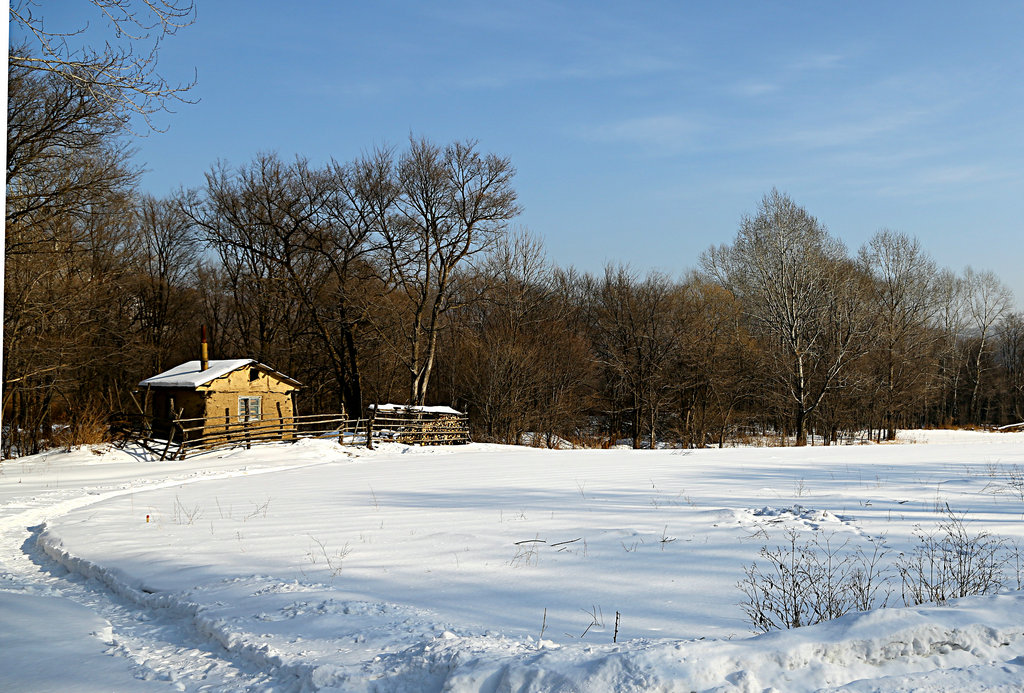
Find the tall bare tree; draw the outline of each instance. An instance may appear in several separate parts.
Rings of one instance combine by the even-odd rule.
[[[131,191],[137,173],[127,162],[128,151],[117,138],[119,127],[89,93],[55,77],[12,65],[8,75],[8,147],[5,219],[4,328],[4,410],[12,415],[8,429],[24,431],[23,452],[41,445],[56,405],[73,415],[94,404],[92,395],[109,399],[109,371],[98,367],[118,339],[113,329],[124,314],[122,278],[131,264],[125,234],[131,215]],[[82,378],[93,377],[95,388],[83,398]]]
[[[964,281],[967,294],[967,311],[977,342],[973,360],[974,366],[974,379],[969,410],[971,415],[977,417],[980,413],[979,394],[983,377],[985,354],[995,326],[1012,308],[1013,296],[1009,288],[991,271],[976,271],[969,267],[964,271]]]
[[[127,163],[129,151],[119,137],[120,125],[96,99],[77,85],[12,64],[8,74],[6,190],[5,225],[6,255],[54,251],[54,219],[83,219],[91,213],[94,203],[108,195],[132,187],[138,172]]]
[[[862,314],[855,310],[859,297],[843,244],[830,236],[824,226],[787,196],[774,189],[763,198],[755,215],[743,218],[733,245],[713,248],[702,257],[702,265],[707,273],[737,295],[743,303],[748,316],[767,337],[777,360],[777,383],[793,411],[792,420],[797,445],[807,444],[807,420],[863,345],[866,330]]]
[[[885,426],[887,440],[895,439],[898,420],[901,414],[908,411],[913,397],[919,393],[934,369],[928,364],[936,336],[929,328],[935,318],[938,307],[935,284],[937,270],[934,262],[925,254],[917,240],[889,230],[876,233],[860,252],[861,269],[872,278],[869,290],[871,306],[877,317],[875,335],[878,343],[872,358],[875,389]]]
[[[999,328],[999,361],[1005,372],[1008,402],[1007,409],[1014,422],[1024,422],[1024,313],[1017,312],[1007,314],[1002,321]]]
[[[296,345],[296,332],[311,325],[333,368],[341,405],[355,414],[360,411],[358,372],[350,336],[337,332],[337,293],[346,291],[346,277],[332,274],[347,261],[334,255],[347,250],[338,216],[347,210],[335,187],[336,179],[325,171],[312,168],[304,158],[287,165],[275,154],[260,154],[251,163],[234,170],[221,163],[207,174],[207,186],[203,197],[193,192],[183,206],[184,213],[200,228],[203,236],[217,249],[236,298],[236,314],[251,313],[238,327],[256,327],[255,340],[248,346],[258,358],[267,358],[271,345],[280,340],[287,342],[273,347],[278,353],[291,351]],[[289,324],[295,325],[283,335],[275,333]]]
[[[195,273],[200,258],[190,221],[183,213],[177,200],[156,198],[148,195],[140,198],[136,205],[133,235],[136,267],[131,287],[136,298],[133,325],[147,354],[145,358],[148,373],[157,373],[170,367],[169,358],[183,356],[183,337],[194,342],[189,305],[194,299]]]
[[[397,218],[383,230],[387,254],[386,281],[403,300],[408,317],[403,328],[404,348],[401,353],[410,377],[409,404],[424,405],[444,314],[458,305],[454,288],[459,267],[486,248],[505,231],[506,225],[519,211],[512,182],[515,171],[508,159],[492,154],[480,154],[474,141],[457,142],[441,147],[425,139],[413,140],[397,162]]]
[[[524,231],[499,240],[472,278],[464,280],[462,289],[476,292],[477,296],[465,298],[466,308],[452,314],[455,347],[438,359],[443,369],[454,373],[460,400],[466,402],[486,437],[508,443],[521,443],[524,433],[531,431],[533,443],[553,445],[560,439],[574,435],[587,402],[586,389],[591,368],[591,358],[585,337],[573,329],[571,309],[563,299],[560,278],[546,258],[541,242]]]
[[[741,422],[744,405],[752,401],[758,388],[757,370],[760,364],[762,347],[751,336],[745,324],[740,302],[726,289],[693,273],[683,284],[684,300],[682,318],[679,325],[681,340],[677,364],[672,377],[677,378],[681,412],[678,424],[678,431],[682,444],[687,447],[702,447],[714,441],[723,447],[732,427]]]
[[[946,267],[937,273],[935,284],[935,294],[938,305],[934,326],[941,340],[939,345],[938,380],[936,388],[939,392],[938,414],[935,423],[942,425],[961,423],[960,394],[962,375],[967,359],[965,336],[967,325],[967,313],[966,306],[967,294],[964,280]]]
[[[622,391],[630,403],[634,447],[639,449],[645,428],[649,438],[649,444],[653,449],[657,442],[657,425],[662,409],[673,401],[670,373],[675,360],[680,338],[679,314],[682,298],[677,286],[664,275],[652,273],[641,281],[626,267],[607,266],[604,275],[597,288],[594,310],[598,356],[611,373],[622,382]]]

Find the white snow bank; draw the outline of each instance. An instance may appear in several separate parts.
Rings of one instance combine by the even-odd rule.
[[[706,640],[677,642],[636,641],[616,646],[541,648],[528,652],[465,656],[466,642],[440,642],[433,646],[447,651],[444,656],[433,655],[435,669],[446,659],[457,665],[445,681],[444,691],[515,690],[575,690],[742,691],[901,690],[932,691],[957,689],[948,682],[955,682],[972,691],[1019,691],[1024,673],[1023,595],[1017,594],[959,600],[947,608],[888,609],[847,616],[827,624],[733,641]]]
[[[979,430],[943,429],[925,429],[920,430],[898,430],[897,435],[897,442],[959,444],[990,444],[997,443],[1006,436],[1011,436],[1018,440],[1022,439],[1016,436],[1022,435],[1020,431],[1009,430],[997,433]]]

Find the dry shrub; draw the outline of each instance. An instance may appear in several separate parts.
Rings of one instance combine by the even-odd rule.
[[[809,541],[801,541],[795,529],[786,533],[787,543],[772,548],[765,546],[760,551],[761,563],[755,562],[745,569],[745,577],[737,585],[747,598],[741,606],[754,628],[760,632],[801,627],[828,621],[854,610],[862,611],[884,606],[888,603],[887,570],[883,563],[886,552],[881,541],[873,541],[870,554],[859,547],[854,551],[848,551],[848,541],[838,542],[833,535],[817,535]]]
[[[574,433],[565,435],[564,439],[570,443],[577,449],[607,449],[614,446],[616,437],[599,434],[578,431]]]
[[[913,551],[900,557],[897,562],[897,569],[902,581],[904,601],[909,605],[928,603],[946,604],[948,600],[967,596],[991,594],[1001,590],[1004,580],[1004,568],[1010,560],[1013,551],[1007,551],[1007,541],[986,531],[972,534],[968,532],[963,515],[955,513],[946,505],[947,520],[940,524],[937,531],[928,531],[918,528],[915,532],[919,542]]]
[[[969,532],[963,514],[954,513],[947,504],[945,510],[946,520],[930,531],[916,529],[917,545],[910,551],[897,557],[894,565],[887,564],[883,539],[873,540],[868,551],[858,547],[854,552],[847,551],[847,543],[835,544],[832,535],[819,535],[809,540],[801,540],[795,530],[788,531],[783,545],[761,547],[759,560],[744,569],[745,576],[737,585],[746,597],[741,606],[755,630],[764,632],[810,625],[830,620],[850,611],[863,611],[886,606],[889,600],[891,577],[897,576],[901,584],[903,603],[909,607],[925,603],[945,604],[951,599],[996,593],[1007,586],[1019,589],[1024,585],[1024,561],[1020,545],[985,531]]]
[[[54,443],[67,450],[84,445],[99,445],[110,442],[111,438],[108,420],[108,414],[102,406],[91,403],[72,413],[68,425],[54,432]]]

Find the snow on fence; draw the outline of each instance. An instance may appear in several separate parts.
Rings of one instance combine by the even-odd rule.
[[[429,411],[424,408],[377,408],[371,405],[372,418],[349,419],[339,414],[318,414],[281,417],[238,418],[233,416],[162,420],[140,415],[118,415],[111,418],[111,434],[122,445],[130,441],[138,442],[162,459],[184,459],[187,455],[218,449],[242,446],[249,448],[253,443],[288,441],[310,438],[336,438],[341,445],[371,445],[375,441],[387,441],[423,445],[462,444],[470,442],[467,416],[454,410]]]

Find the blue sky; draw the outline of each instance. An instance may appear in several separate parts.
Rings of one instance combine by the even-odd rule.
[[[509,156],[518,170],[516,184],[524,212],[516,222],[542,238],[554,262],[596,272],[608,260],[679,275],[695,265],[703,249],[733,239],[740,219],[775,185],[828,225],[854,251],[883,226],[912,235],[944,266],[992,269],[1024,299],[1024,3],[914,2],[636,2],[284,2],[198,0],[198,21],[164,43],[160,71],[173,80],[189,80],[197,72],[196,103],[159,118],[169,130],[137,141],[138,160],[146,166],[142,187],[161,196],[180,185],[197,187],[215,159],[241,164],[260,151],[346,161],[380,144],[404,145],[410,133],[443,142],[474,137],[483,150]],[[67,0],[42,8],[56,25],[85,5]]]

